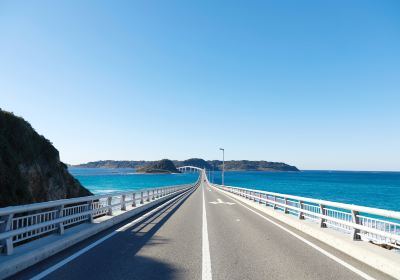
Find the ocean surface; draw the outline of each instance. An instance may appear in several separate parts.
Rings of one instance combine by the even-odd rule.
[[[146,188],[154,188],[158,187],[192,183],[196,181],[199,175],[195,173],[177,174],[136,174],[134,169],[122,168],[115,169],[103,168],[69,168],[70,173],[81,182],[81,184],[90,190],[93,194],[103,194],[118,191],[124,191],[141,189]]]
[[[281,193],[340,202],[400,211],[400,172],[360,172],[338,171],[313,171],[291,172],[225,172],[225,184]],[[136,174],[133,169],[101,169],[79,168],[70,168],[70,172],[86,187],[94,193],[97,194],[123,190],[128,190],[188,183],[194,182],[197,178],[197,174],[193,173],[185,174],[165,174],[161,175],[147,174]],[[215,172],[209,176],[210,181],[221,184],[221,172]]]

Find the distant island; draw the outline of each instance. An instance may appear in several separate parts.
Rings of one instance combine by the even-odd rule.
[[[91,192],[85,188],[69,173],[66,165],[60,161],[58,150],[52,145],[50,141],[36,132],[29,123],[22,118],[0,109],[0,207],[15,205],[24,204],[91,195]]]
[[[225,161],[225,170],[228,171],[289,171],[296,172],[300,171],[297,167],[279,162],[260,161],[240,160],[232,160],[230,161]],[[154,165],[158,161],[124,161],[104,160],[102,161],[97,161],[76,165],[72,165],[72,167],[89,168],[133,168],[137,170],[142,170],[142,167]],[[198,158],[193,158],[182,161],[174,160],[170,161],[177,167],[188,165],[195,166],[201,168],[205,168],[208,170],[213,170],[218,171],[222,170],[222,161],[218,160],[206,160]]]
[[[159,173],[157,174],[164,173],[170,174],[173,173],[180,173],[180,172],[172,161],[167,159],[164,159],[157,162],[154,162],[140,166],[135,170],[139,173]]]

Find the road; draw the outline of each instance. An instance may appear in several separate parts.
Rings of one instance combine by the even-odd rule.
[[[293,229],[285,226],[285,230],[275,224],[282,225],[267,215],[242,204],[203,182],[201,186],[183,195],[168,205],[155,210],[143,220],[132,219],[66,250],[16,275],[12,279],[162,279],[347,279],[392,279],[387,276]],[[291,234],[300,235],[306,242]]]

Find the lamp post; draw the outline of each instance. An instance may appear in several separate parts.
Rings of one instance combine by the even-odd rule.
[[[223,158],[222,173],[222,184],[224,187],[224,148],[220,148],[221,152],[222,150]]]

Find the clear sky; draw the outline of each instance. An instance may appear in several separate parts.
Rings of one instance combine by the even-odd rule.
[[[104,1],[0,1],[0,107],[23,117],[41,134],[45,135],[57,147],[64,162],[77,163],[104,159],[127,160],[201,157],[207,159],[221,159],[220,145],[226,149],[226,159],[238,159],[283,161],[303,169],[376,170],[400,170],[400,1],[323,1]]]

